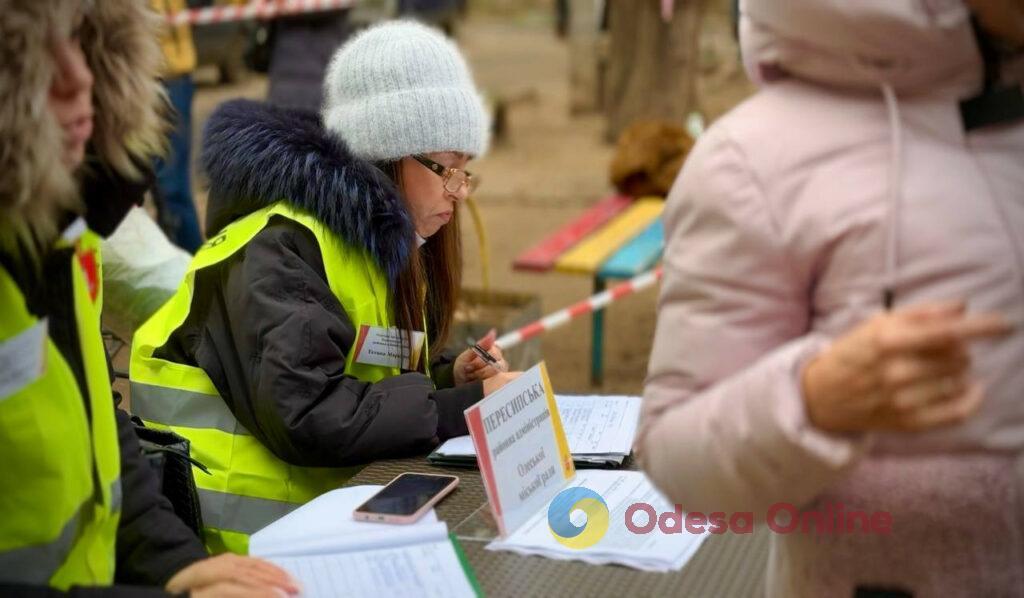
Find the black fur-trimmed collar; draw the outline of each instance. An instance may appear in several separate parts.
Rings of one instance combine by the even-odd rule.
[[[396,187],[377,167],[352,155],[342,140],[326,131],[316,113],[274,107],[265,103],[248,100],[233,100],[221,104],[208,120],[203,134],[202,165],[209,179],[210,189],[206,221],[207,235],[212,236],[233,220],[282,200],[311,213],[348,243],[366,249],[393,284],[413,248],[413,224]]]

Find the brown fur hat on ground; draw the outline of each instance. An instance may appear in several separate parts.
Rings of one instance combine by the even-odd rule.
[[[142,174],[134,162],[145,163],[161,152],[165,144],[166,100],[157,79],[163,60],[158,41],[160,21],[143,0],[0,0],[0,248],[10,248],[17,238],[33,237],[38,241],[54,238],[57,214],[80,205],[75,176],[62,162],[63,141],[61,128],[48,110],[47,99],[55,67],[50,42],[57,36],[69,36],[77,14],[84,14],[81,32],[82,47],[93,76],[94,131],[91,142],[98,157],[125,177],[139,178]]]
[[[694,141],[684,128],[668,121],[647,120],[633,123],[620,135],[610,169],[610,181],[621,193],[632,197],[653,196],[666,197]]]

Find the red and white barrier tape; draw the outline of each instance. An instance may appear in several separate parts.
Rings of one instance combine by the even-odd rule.
[[[352,7],[359,0],[256,0],[244,5],[226,5],[181,11],[167,16],[168,23],[174,26],[187,24],[198,25],[249,20],[269,20],[279,16],[325,11]]]
[[[635,277],[565,308],[555,312],[541,319],[499,337],[495,342],[503,349],[507,349],[542,333],[561,326],[581,315],[587,314],[604,308],[609,304],[620,298],[649,287],[662,278],[662,267],[659,266],[653,270]]]

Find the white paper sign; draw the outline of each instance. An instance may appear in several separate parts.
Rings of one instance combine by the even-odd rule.
[[[47,341],[47,321],[43,319],[32,326],[12,337],[0,342],[0,401],[10,397],[41,377],[45,369]]]
[[[354,359],[356,363],[412,370],[417,369],[422,351],[425,334],[420,331],[407,331],[394,328],[385,328],[366,325],[361,325],[355,346],[356,355]],[[412,346],[408,345],[411,337]]]
[[[540,509],[545,508],[550,501],[576,474],[546,368],[542,362],[473,406],[465,412],[491,508],[503,537],[526,521]]]

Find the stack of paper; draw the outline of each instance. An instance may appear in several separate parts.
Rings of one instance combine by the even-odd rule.
[[[621,465],[631,451],[640,415],[641,398],[633,396],[596,395],[592,396],[556,395],[556,401],[570,451],[577,467],[613,467]],[[476,466],[476,453],[469,435],[450,439],[435,450],[428,458],[433,463],[441,465]]]
[[[379,490],[381,486],[360,486],[335,490],[324,494],[252,535],[250,539],[249,553],[278,565],[294,576],[303,586],[302,597],[321,598],[340,596],[393,597],[401,596],[470,597],[479,595],[470,570],[450,538],[445,524],[438,521],[433,510],[413,525],[396,525],[355,521],[352,517],[353,510]]]
[[[609,511],[607,531],[595,545],[581,549],[571,549],[556,541],[548,521],[548,509],[543,509],[503,539],[495,540],[487,546],[487,550],[501,550],[562,560],[578,560],[593,564],[617,564],[647,571],[663,572],[680,570],[696,553],[710,532],[692,533],[683,528],[668,534],[657,525],[645,533],[630,532],[624,520],[630,506],[637,503],[646,503],[659,515],[673,511],[673,506],[658,492],[642,472],[589,470],[578,474],[569,487],[581,486],[594,491],[602,497]],[[650,523],[646,511],[634,514],[633,523],[643,529]],[[570,519],[575,526],[588,524],[582,511],[574,511]]]

